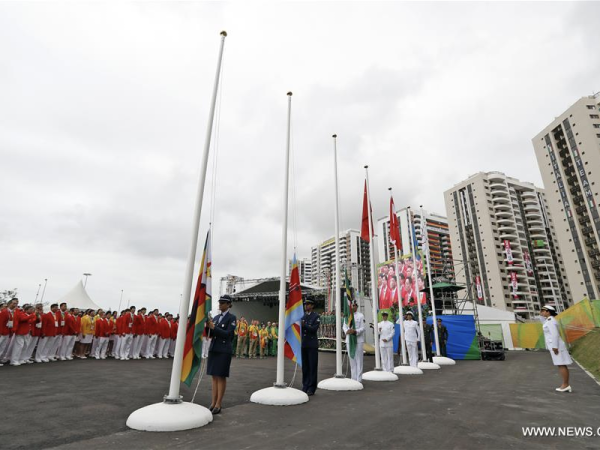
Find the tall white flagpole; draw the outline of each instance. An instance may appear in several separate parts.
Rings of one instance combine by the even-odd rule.
[[[396,287],[397,285],[398,299],[399,316],[400,326],[400,337],[401,349],[402,365],[406,366],[408,364],[407,357],[406,348],[406,344],[403,324],[403,320],[402,299],[400,293],[401,288],[397,280]],[[399,273],[398,260],[400,256],[399,253],[398,243],[397,242],[394,244],[395,248],[395,273],[398,281]],[[392,188],[389,188],[391,198],[392,196]],[[393,214],[396,214],[396,211],[392,211]]]
[[[180,393],[180,381],[181,375],[190,299],[199,230],[207,168],[217,95],[220,77],[224,44],[227,32],[221,31],[221,40],[209,115],[199,177],[199,182],[197,191],[191,239],[179,312],[180,322],[178,329],[175,347],[175,352],[171,374],[169,393],[164,398],[164,402],[151,405],[134,411],[127,420],[127,426],[134,429],[144,431],[175,431],[201,427],[212,421],[212,414],[207,408],[191,403],[183,402]]]
[[[337,135],[333,134],[333,138],[335,201],[335,253],[336,257],[335,262],[335,305],[336,333],[336,372],[333,378],[322,380],[318,385],[319,389],[342,391],[349,390],[360,390],[363,388],[362,383],[355,380],[345,378],[342,372],[342,341],[341,336],[342,332],[341,309],[342,311],[341,298],[341,284],[340,254],[339,237],[340,233],[339,218],[339,190],[338,179],[337,156]]]
[[[421,349],[422,361],[418,363],[418,368],[423,369],[440,369],[439,365],[425,360],[426,356],[426,352],[424,331],[421,298],[421,293],[419,292],[418,283],[417,257],[418,253],[417,244],[416,228],[414,222],[414,214],[411,219],[413,240],[413,261],[414,289],[416,294],[419,320]],[[420,220],[423,220],[422,216]]]
[[[287,256],[288,201],[289,193],[289,168],[291,133],[291,108],[292,92],[288,92],[287,130],[286,139],[285,170],[283,200],[282,250],[280,280],[279,303],[278,347],[276,381],[273,387],[262,389],[253,393],[250,399],[252,402],[261,404],[283,406],[294,405],[304,403],[309,400],[308,395],[300,390],[289,387],[287,387],[284,381],[284,371],[285,325],[286,287]]]
[[[366,174],[367,198],[367,204],[369,233],[371,276],[371,288],[373,324],[374,332],[375,366],[375,370],[363,373],[363,379],[371,381],[397,381],[398,377],[394,374],[381,369],[381,364],[379,344],[378,315],[378,295],[376,271],[375,266],[374,243],[374,235],[372,222],[370,189],[369,185],[368,166],[364,166]]]
[[[436,348],[436,354],[439,358],[440,354],[439,339],[437,325],[437,320],[432,279],[430,256],[430,251],[427,233],[427,229],[426,220],[424,216],[422,205],[420,207],[421,223],[422,247],[425,247],[425,255],[427,262],[427,267],[428,279],[430,294],[430,300],[432,311],[432,316],[434,333],[434,337]]]
[[[430,298],[432,310],[432,317],[436,350],[436,356],[433,357],[433,363],[440,365],[454,365],[457,363],[452,359],[441,355],[440,350],[438,329],[437,324],[437,316],[435,306],[435,301],[433,287],[431,265],[431,256],[427,232],[427,223],[421,204],[420,208],[422,241],[426,253],[428,278],[430,293]]]

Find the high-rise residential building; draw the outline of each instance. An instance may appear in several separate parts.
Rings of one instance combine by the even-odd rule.
[[[371,280],[369,249],[369,244],[361,240],[359,231],[351,229],[345,232],[340,234],[340,266],[343,274],[346,269],[353,287],[357,292],[370,297],[370,278]],[[322,287],[331,287],[332,293],[335,288],[336,273],[335,270],[335,240],[333,237],[311,248],[311,269],[312,273],[311,284]]]
[[[297,259],[298,270],[299,270],[300,283],[305,284],[310,284],[312,281],[312,263],[311,259],[307,258],[303,258],[301,259]],[[291,273],[292,265],[292,261],[290,258],[288,266],[288,277]]]
[[[526,320],[535,318],[544,304],[556,305],[560,311],[573,301],[553,221],[549,213],[544,191],[530,183],[517,180],[499,172],[476,173],[444,193],[455,263],[456,281],[466,285],[470,296],[481,304],[514,312]]]
[[[426,226],[431,258],[432,279],[454,279],[454,274],[452,250],[447,218],[441,215],[424,210],[422,211]],[[396,213],[398,219],[402,244],[402,254],[412,253],[411,222],[414,221],[418,248],[422,248],[421,222],[422,224],[421,209],[407,208],[400,209]],[[382,263],[395,258],[395,249],[389,238],[389,216],[385,216],[377,221],[375,232],[377,236],[378,262]]]
[[[581,98],[553,121],[532,140],[545,188],[550,212],[555,222],[557,237],[562,250],[567,276],[574,301],[579,301],[586,297],[596,299],[600,298],[600,213],[598,205],[600,199],[600,93]]]

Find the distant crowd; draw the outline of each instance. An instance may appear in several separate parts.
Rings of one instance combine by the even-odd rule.
[[[252,320],[248,323],[245,318],[241,316],[236,325],[235,336],[233,344],[234,349],[234,353],[236,357],[258,358],[262,359],[271,356],[277,356],[278,334],[278,324],[275,322],[267,322],[266,324],[257,320]]]
[[[178,326],[178,319],[168,312],[163,314],[157,309],[149,312],[144,307],[138,310],[133,306],[118,313],[111,311],[71,308],[65,303],[51,305],[49,312],[44,313],[42,304],[26,304],[20,307],[18,298],[14,298],[6,303],[0,303],[0,366],[9,363],[13,366],[26,364],[89,358],[104,359],[109,357],[120,360],[166,358],[173,357]]]

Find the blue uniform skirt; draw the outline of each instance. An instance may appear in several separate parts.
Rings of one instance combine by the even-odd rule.
[[[208,356],[207,365],[207,374],[213,376],[225,377],[229,377],[230,367],[232,356],[231,352],[214,352],[210,351]]]

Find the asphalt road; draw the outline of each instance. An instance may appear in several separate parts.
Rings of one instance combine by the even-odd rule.
[[[600,387],[577,366],[572,366],[573,393],[560,394],[553,391],[561,382],[546,352],[510,352],[505,362],[460,361],[454,366],[389,383],[366,382],[364,391],[344,393],[318,390],[307,404],[290,407],[272,407],[249,403],[251,392],[271,385],[275,377],[275,360],[234,360],[223,411],[212,423],[200,429],[174,433],[146,433],[129,430],[125,425],[128,415],[137,408],[160,401],[168,389],[171,360],[134,361],[94,360],[64,362],[0,368],[0,448],[5,449],[177,449],[380,449],[385,448],[430,449],[600,449],[600,437],[523,437],[522,426],[593,427],[594,431],[600,426]],[[334,374],[334,354],[320,353],[319,380]],[[207,407],[210,396],[210,379],[204,378],[196,400]],[[184,399],[190,401],[192,391],[183,385]],[[293,370],[286,361],[286,380],[290,381]],[[372,368],[373,357],[365,357],[365,370]],[[299,387],[301,376],[299,372],[294,386]]]

